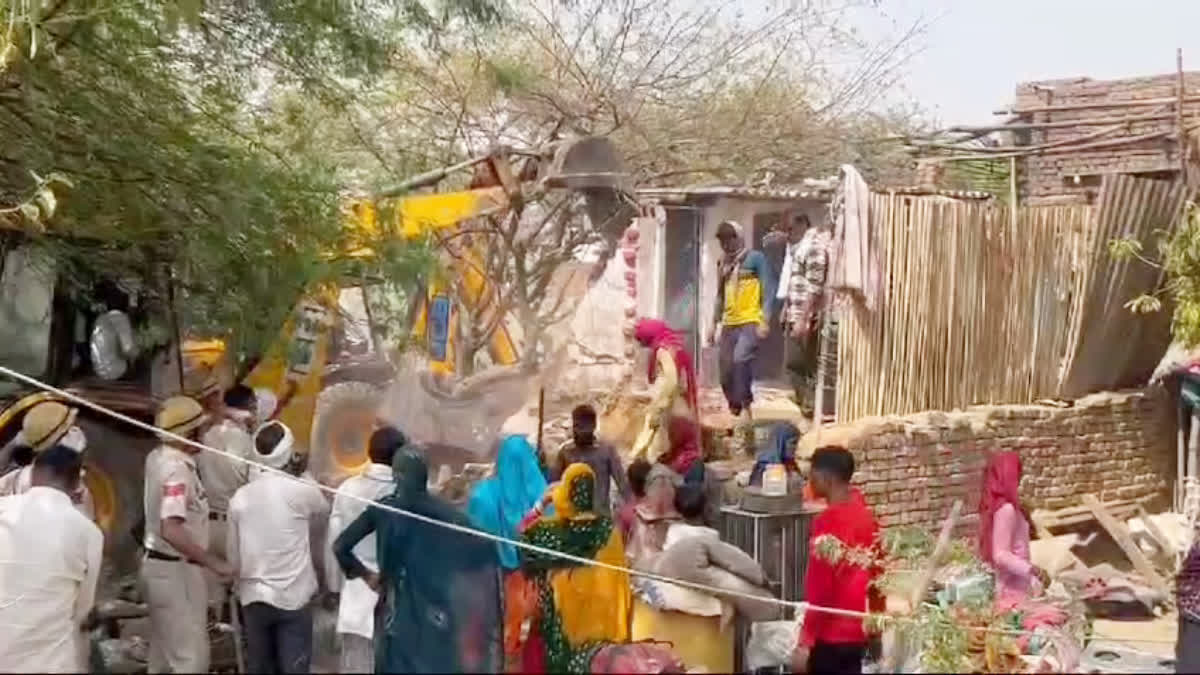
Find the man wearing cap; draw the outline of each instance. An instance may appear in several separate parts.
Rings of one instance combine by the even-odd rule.
[[[723,255],[720,262],[713,330],[710,335],[710,344],[720,340],[719,363],[722,387],[731,413],[736,416],[750,412],[755,360],[759,342],[768,335],[768,323],[774,299],[774,280],[766,258],[761,251],[747,249],[741,225],[733,221],[724,221],[718,227],[717,236]]]
[[[0,477],[0,496],[22,494],[29,490],[32,484],[32,464],[37,454],[58,444],[67,446],[82,454],[86,447],[86,437],[80,428],[74,424],[78,410],[56,401],[44,401],[34,405],[26,412],[22,423],[21,442],[13,452],[12,459],[20,468]],[[71,495],[77,509],[90,520],[94,520],[94,510],[91,494],[81,479],[76,485],[76,491]]]
[[[262,426],[255,435],[256,458],[269,470],[256,470],[248,484],[238,489],[231,501],[227,543],[227,557],[233,569],[246,632],[248,673],[309,673],[313,643],[313,615],[310,602],[318,590],[318,577],[313,563],[314,551],[310,531],[329,517],[330,506],[323,493],[315,484],[281,473],[292,459],[294,441],[291,430],[277,420]]]
[[[194,459],[200,448],[174,438],[194,440],[209,418],[199,403],[189,397],[175,396],[162,403],[155,425],[172,436],[163,435],[161,442],[147,457],[145,465],[144,506],[146,519],[144,539],[145,556],[142,567],[143,594],[148,604],[150,629],[148,663],[148,673],[181,672],[188,673],[207,672],[209,664],[209,646],[207,626],[208,595],[204,569],[210,570],[220,577],[229,578],[232,570],[225,560],[209,552],[209,503]]]
[[[203,431],[201,438],[204,445],[247,460],[252,459],[253,449],[251,431],[254,427],[257,405],[254,391],[243,385],[234,385],[207,407],[214,423]],[[202,480],[209,502],[210,534],[209,549],[214,555],[223,556],[225,543],[229,501],[235,492],[249,480],[249,463],[234,460],[216,453],[203,452],[196,458]],[[211,574],[207,574],[209,606],[215,609],[221,607],[228,595],[227,587]]]
[[[30,488],[21,494],[0,498],[0,672],[87,672],[88,643],[82,627],[93,608],[101,564],[103,537],[100,529],[72,506],[71,495],[78,489],[83,459],[74,448],[60,444],[41,450],[33,461]]]

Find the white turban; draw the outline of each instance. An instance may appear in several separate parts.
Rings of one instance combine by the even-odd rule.
[[[273,425],[277,425],[283,429],[283,435],[270,453],[263,454],[260,450],[256,455],[262,464],[273,469],[282,469],[287,466],[292,456],[294,444],[294,437],[288,426],[276,421],[261,425],[255,433],[255,447],[258,448],[258,437],[264,430]]]
[[[86,449],[87,443],[86,436],[80,427],[76,426],[71,426],[58,443],[74,450],[78,453],[82,453]]]

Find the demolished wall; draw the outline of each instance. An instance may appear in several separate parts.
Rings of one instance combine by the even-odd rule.
[[[965,517],[959,521],[962,533],[973,533],[978,524],[977,511],[982,472],[990,452],[1009,450],[1020,452],[1023,462],[1022,498],[1027,509],[1055,509],[1078,504],[1082,495],[1092,492],[1103,501],[1140,498],[1167,499],[1174,476],[1174,419],[1170,398],[1162,388],[1096,394],[1077,400],[1070,409],[1036,405],[975,406],[962,411],[922,413],[904,416],[865,418],[811,432],[801,442],[801,456],[807,456],[819,445],[842,444],[853,452],[858,463],[854,482],[860,487],[883,527],[912,524],[932,529],[938,528],[956,499],[963,499]]]

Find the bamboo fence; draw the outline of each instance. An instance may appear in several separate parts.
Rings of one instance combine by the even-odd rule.
[[[1107,251],[1110,238],[1133,235],[1152,251],[1151,229],[1167,227],[1182,204],[1183,189],[1171,181],[1115,177],[1105,182],[1098,205],[1017,207],[1015,216],[1007,205],[877,193],[871,195],[870,218],[879,252],[881,275],[879,298],[874,312],[852,304],[840,308],[838,356],[837,415],[839,422],[874,415],[953,409],[983,403],[1021,403],[1064,395],[1064,383],[1079,380],[1080,369],[1122,370],[1104,362],[1104,345],[1087,344],[1099,320],[1113,322],[1119,309],[1124,321],[1134,322],[1122,305],[1159,282],[1124,272],[1130,264],[1113,260]],[[1097,218],[1102,205],[1133,193],[1142,193],[1141,201],[1113,217]],[[1120,341],[1120,328],[1109,326],[1104,342]],[[1080,361],[1081,345],[1094,357]],[[1153,181],[1132,186],[1128,181]]]

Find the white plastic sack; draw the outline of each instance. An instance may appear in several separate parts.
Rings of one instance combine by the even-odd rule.
[[[796,647],[802,620],[754,622],[751,626],[750,633],[745,652],[746,666],[751,672],[758,669],[790,665],[792,655]]]

